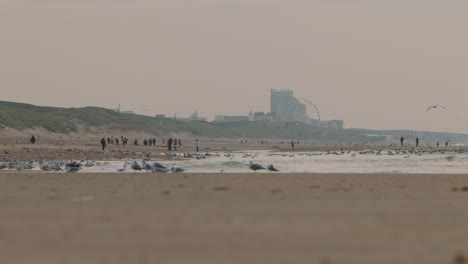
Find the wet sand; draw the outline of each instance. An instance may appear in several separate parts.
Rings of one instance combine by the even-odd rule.
[[[102,161],[117,160],[122,160],[150,158],[155,158],[165,160],[164,154],[169,154],[167,147],[159,144],[156,146],[112,145],[108,145],[105,152],[103,152],[100,145],[89,141],[80,141],[73,143],[38,143],[34,144],[9,142],[0,145],[0,162],[18,161],[28,161],[33,160],[38,161],[67,160],[98,160]],[[439,147],[423,146],[416,148],[412,146],[400,147],[385,145],[370,146],[366,145],[346,146],[336,146],[320,145],[309,143],[305,143],[301,145],[297,145],[294,150],[286,144],[279,145],[270,143],[262,145],[253,143],[243,144],[230,140],[216,140],[218,141],[200,142],[199,153],[206,153],[241,151],[264,150],[283,152],[319,151],[328,152],[342,151],[344,153],[365,150],[379,151],[380,150],[398,150],[411,151],[415,150],[423,152],[460,153],[468,152],[468,146]],[[196,153],[196,148],[193,141],[185,140],[186,144],[171,153]]]
[[[388,175],[305,174],[93,174],[33,173],[0,173],[0,263],[70,264],[133,263],[344,263],[426,263],[453,263],[456,252],[468,252],[468,193],[462,188],[468,185],[468,177],[461,175]]]

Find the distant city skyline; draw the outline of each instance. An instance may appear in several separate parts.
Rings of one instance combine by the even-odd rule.
[[[310,100],[318,107],[323,120],[344,119],[346,128],[399,129],[456,132],[468,133],[468,36],[464,27],[468,22],[468,1],[407,0],[378,1],[310,0],[272,1],[254,0],[161,0],[109,1],[18,0],[0,2],[0,34],[2,41],[0,52],[0,84],[3,100],[50,106],[71,107],[97,106],[114,109],[120,104],[122,109],[149,115],[159,114],[188,116],[198,109],[199,115],[213,119],[216,114],[233,115],[247,115],[249,110],[266,112],[270,110],[269,89],[291,89],[298,98]],[[445,105],[448,110],[438,109],[426,112],[427,107],[435,104]]]

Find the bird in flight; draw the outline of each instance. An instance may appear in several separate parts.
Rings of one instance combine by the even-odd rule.
[[[442,108],[443,109],[447,110],[447,108],[441,105],[431,105],[433,106],[429,106],[426,111],[427,112],[432,109]]]

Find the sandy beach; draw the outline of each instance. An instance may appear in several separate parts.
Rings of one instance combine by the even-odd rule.
[[[0,0],[0,264],[468,264],[468,37],[466,33],[468,1],[413,1],[341,0],[335,1],[225,0],[47,1]]]
[[[322,264],[347,263],[466,263],[453,261],[458,252],[468,252],[468,212],[466,208],[468,195],[463,189],[468,183],[468,178],[463,175],[389,175],[312,174],[83,174],[2,172],[0,176],[0,254],[1,263],[19,264],[28,263],[44,264],[105,263],[318,263]]]

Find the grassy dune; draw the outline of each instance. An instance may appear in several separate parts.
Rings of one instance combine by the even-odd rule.
[[[284,122],[242,122],[214,123],[198,121],[181,121],[169,119],[158,119],[154,117],[140,115],[120,113],[108,109],[96,107],[71,108],[45,107],[20,103],[0,101],[0,128],[7,127],[18,130],[42,128],[55,133],[75,133],[83,129],[109,129],[123,131],[140,131],[156,134],[179,133],[186,133],[201,137],[216,138],[222,137],[229,138],[299,139],[356,142],[362,141],[373,142],[382,141],[386,138],[382,134],[398,137],[402,135],[409,137],[415,132],[409,131],[379,131],[359,129],[349,129],[339,130],[322,128],[306,124],[290,125]],[[468,136],[458,134],[427,132],[418,132],[423,136],[430,138],[443,137],[449,140],[466,140]]]

